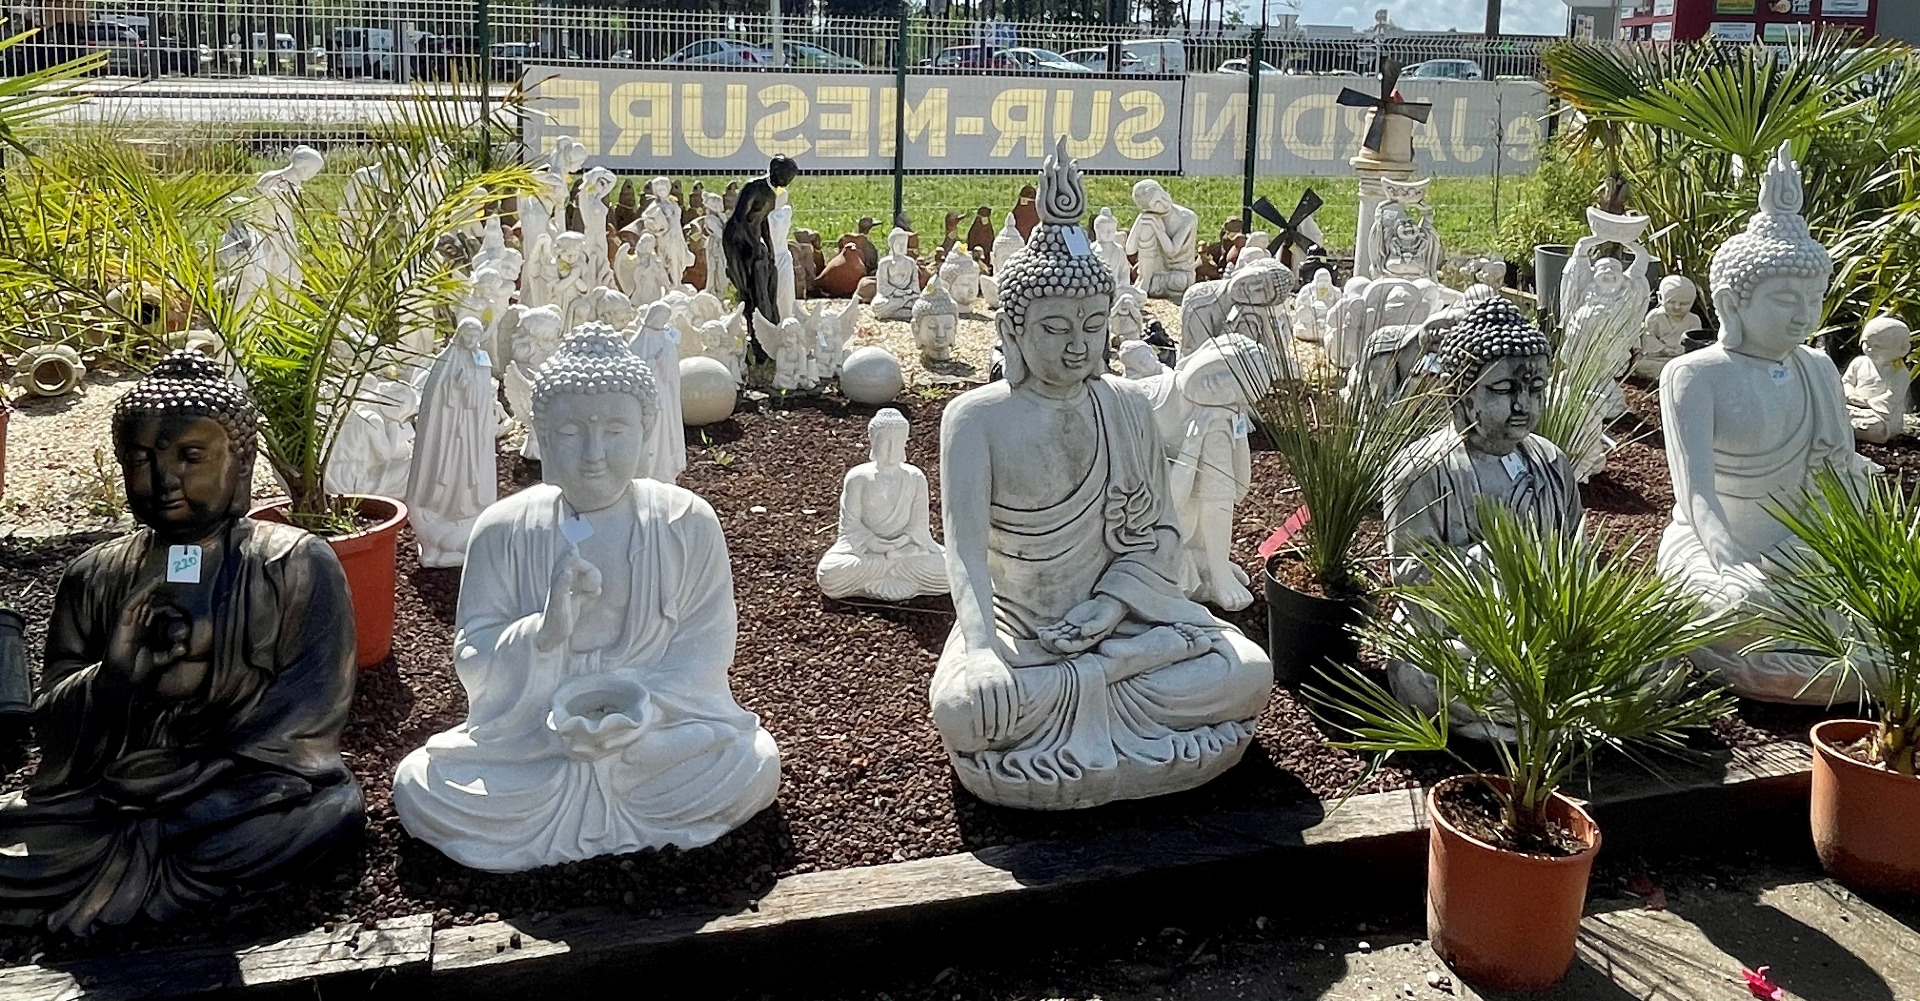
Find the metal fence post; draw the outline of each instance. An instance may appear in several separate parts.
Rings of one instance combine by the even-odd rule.
[[[1264,25],[1253,28],[1248,59],[1248,85],[1246,119],[1246,134],[1242,213],[1243,232],[1251,233],[1252,228],[1252,204],[1255,198],[1255,179],[1257,170],[1261,73],[1264,63]]]
[[[481,132],[482,139],[481,166],[483,170],[491,170],[492,143],[491,136],[491,87],[493,72],[493,59],[489,13],[489,0],[477,0],[476,29],[479,52]]]
[[[898,19],[898,33],[895,56],[896,68],[896,87],[894,117],[893,197],[893,220],[898,220],[904,208],[904,156],[906,137],[905,117],[909,26],[908,15],[903,7]]]

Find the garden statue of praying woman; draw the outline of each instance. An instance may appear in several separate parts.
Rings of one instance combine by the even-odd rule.
[[[997,324],[1005,355],[1005,378],[957,397],[943,415],[941,452],[942,514],[956,621],[930,685],[931,713],[962,786],[991,804],[1033,809],[1072,809],[1184,790],[1207,782],[1237,763],[1253,740],[1254,721],[1271,691],[1272,668],[1264,650],[1181,592],[1182,538],[1168,483],[1168,466],[1144,385],[1107,374],[1107,319],[1116,282],[1079,228],[1086,207],[1081,180],[1063,139],[1043,168],[1038,202],[1042,218],[1029,243],[1002,270]]]
[[[26,789],[0,798],[0,873],[0,914],[13,921],[42,919],[53,930],[77,934],[142,918],[165,920],[203,904],[298,873],[362,827],[362,796],[338,749],[356,681],[353,611],[341,566],[326,542],[293,526],[247,518],[258,414],[246,393],[196,350],[167,355],[114,407],[113,438],[136,531],[88,550],[67,568],[56,593],[33,720],[43,755]]]

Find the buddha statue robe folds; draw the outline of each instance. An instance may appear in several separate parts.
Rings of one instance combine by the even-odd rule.
[[[593,323],[577,329],[535,377],[534,416],[550,481],[501,500],[480,516],[469,543],[456,618],[454,664],[469,699],[469,718],[402,759],[394,778],[394,808],[408,831],[465,866],[494,871],[511,871],[664,845],[695,848],[712,842],[774,801],[779,779],[778,753],[770,735],[731,697],[727,677],[735,646],[737,615],[720,523],[706,502],[678,486],[637,478],[648,455],[644,427],[657,417],[650,373],[611,327]]]
[[[966,393],[946,409],[942,427],[942,503],[956,621],[930,686],[931,712],[962,785],[990,803],[1036,809],[1069,809],[1193,788],[1227,770],[1244,754],[1272,684],[1271,662],[1258,646],[1182,594],[1180,583],[1181,538],[1168,484],[1167,464],[1143,387],[1105,373],[1106,319],[1115,282],[1077,229],[1085,194],[1063,141],[1042,171],[1042,226],[1003,272],[1000,332],[1006,351],[1006,379]]]
[[[165,920],[201,904],[296,873],[362,827],[362,796],[337,749],[355,685],[354,629],[344,573],[326,542],[294,527],[246,519],[256,417],[253,407],[212,361],[184,350],[165,358],[116,406],[115,451],[125,469],[129,505],[142,528],[88,550],[70,565],[58,586],[33,721],[43,756],[27,788],[0,799],[0,918],[78,934],[140,918]]]

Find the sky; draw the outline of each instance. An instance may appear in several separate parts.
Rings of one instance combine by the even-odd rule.
[[[1474,32],[1482,30],[1485,20],[1485,0],[1301,0],[1300,22],[1311,24],[1345,24],[1364,28],[1373,24],[1375,10],[1388,9],[1394,22],[1404,28],[1420,30],[1446,30],[1452,28]],[[1568,9],[1562,0],[1504,0],[1502,30],[1509,33],[1540,34],[1563,34],[1566,28]],[[1282,8],[1278,2],[1270,2],[1269,10],[1277,12]],[[1253,0],[1254,20],[1258,18],[1259,0]]]

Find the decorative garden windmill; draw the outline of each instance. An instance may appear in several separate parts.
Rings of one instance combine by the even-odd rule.
[[[1277,232],[1273,250],[1276,256],[1287,261],[1297,272],[1303,264],[1316,260],[1326,260],[1329,256],[1320,242],[1321,234],[1317,225],[1312,224],[1312,217],[1324,204],[1323,198],[1307,187],[1288,216],[1282,216],[1272,202],[1264,196],[1256,200],[1251,207],[1255,215],[1272,224]]]
[[[1404,101],[1396,90],[1402,67],[1396,60],[1382,60],[1379,95],[1375,97],[1350,88],[1343,88],[1336,100],[1341,106],[1369,108],[1368,129],[1363,145],[1365,150],[1374,154],[1374,159],[1397,163],[1412,163],[1411,126],[1412,122],[1427,123],[1433,107],[1431,103]],[[1396,117],[1408,120],[1405,127],[1395,127],[1391,151],[1387,149],[1389,120]]]

